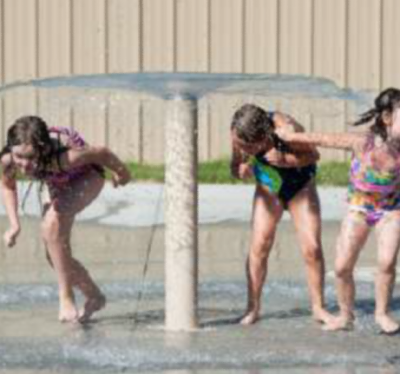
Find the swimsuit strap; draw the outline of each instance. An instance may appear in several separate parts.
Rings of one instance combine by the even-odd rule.
[[[55,156],[57,165],[59,169],[59,172],[64,172],[64,171],[61,165],[61,155],[70,149],[68,147],[63,145],[61,141],[61,135],[63,134],[68,136],[70,134],[65,134],[65,132],[61,131],[64,129],[56,127],[55,127],[51,127],[49,128],[49,132],[50,134],[54,134],[58,137],[55,140],[53,137],[53,140],[57,141],[57,145],[55,149],[53,143],[52,146],[54,152],[53,155]]]
[[[56,151],[56,155],[57,163],[58,167],[61,172],[65,170],[62,169],[61,162],[61,154],[66,151],[66,149],[64,150],[62,149],[61,144],[61,134],[59,131],[57,134],[58,148]]]

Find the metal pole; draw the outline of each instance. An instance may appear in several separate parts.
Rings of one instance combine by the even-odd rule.
[[[193,329],[197,327],[197,283],[198,273],[197,260],[198,256],[197,239],[198,234],[197,219],[197,99],[182,97],[175,97],[167,101],[166,129],[165,195],[165,222],[166,226],[165,235],[165,297],[166,301],[165,310],[165,326],[167,330],[182,331]]]

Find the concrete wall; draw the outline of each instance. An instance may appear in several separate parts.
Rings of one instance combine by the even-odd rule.
[[[400,13],[400,1],[396,0],[0,0],[0,84],[51,76],[100,73],[168,71],[301,74],[332,79],[339,87],[377,91],[387,86],[400,86],[400,50],[397,46],[400,27],[397,17]],[[75,94],[68,93],[40,92],[31,88],[21,88],[0,97],[0,141],[4,142],[6,128],[17,116],[37,112],[50,122],[73,126],[82,131],[89,141],[109,145],[124,158],[149,163],[163,163],[163,104],[160,100],[121,92],[116,95],[109,92],[103,92],[82,100]],[[229,156],[229,120],[235,108],[248,98],[213,95],[200,101],[199,122],[199,154],[201,161]],[[335,115],[322,118],[314,103],[305,102],[285,103],[259,99],[253,99],[270,108],[275,106],[296,115],[309,130],[344,130],[349,119],[349,109],[345,103],[335,102]],[[337,151],[324,151],[325,159],[343,159],[346,155]]]

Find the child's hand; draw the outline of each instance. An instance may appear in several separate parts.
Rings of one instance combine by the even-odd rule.
[[[283,167],[285,164],[285,155],[280,151],[274,148],[270,149],[265,155],[265,157],[271,165],[279,167]]]
[[[5,243],[7,247],[12,247],[16,244],[16,240],[20,232],[20,228],[18,227],[11,227],[4,233],[3,237],[4,243]]]
[[[290,141],[290,135],[294,133],[295,131],[295,129],[291,126],[281,126],[277,128],[276,128],[274,132],[279,138],[285,141]]]
[[[251,165],[248,163],[241,163],[238,167],[238,177],[241,179],[247,179],[252,177],[253,175],[253,170],[252,165]]]
[[[128,169],[123,168],[117,172],[113,172],[111,177],[112,181],[114,187],[123,186],[130,182],[131,180],[131,175]]]

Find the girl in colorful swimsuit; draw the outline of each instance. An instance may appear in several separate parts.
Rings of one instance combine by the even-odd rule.
[[[355,126],[373,122],[367,133],[321,134],[295,134],[282,129],[278,130],[279,135],[293,146],[309,145],[351,150],[353,153],[350,171],[350,183],[348,191],[348,212],[342,224],[340,236],[337,244],[335,265],[336,281],[340,314],[327,328],[334,330],[352,327],[354,317],[353,313],[355,296],[355,286],[353,272],[361,250],[372,228],[376,228],[378,243],[378,252],[377,259],[375,320],[385,334],[399,332],[400,326],[389,314],[389,305],[394,285],[396,272],[396,264],[400,243],[400,89],[390,88],[381,93],[375,100],[375,106],[360,117]]]
[[[14,246],[21,230],[18,214],[18,200],[16,182],[17,173],[42,182],[48,187],[49,202],[44,205],[41,235],[45,245],[48,260],[56,271],[59,289],[59,320],[63,322],[83,322],[89,319],[92,314],[105,306],[106,301],[105,297],[81,263],[72,256],[70,238],[75,216],[91,203],[98,196],[104,185],[104,168],[110,169],[114,186],[126,185],[131,179],[130,172],[114,153],[104,147],[89,147],[78,133],[68,128],[48,127],[40,117],[28,116],[19,119],[8,129],[7,143],[0,154],[2,172],[1,179],[3,200],[11,227],[4,233],[4,241],[8,247]],[[86,297],[83,309],[78,312],[73,291],[74,286]]]
[[[293,131],[303,131],[302,126],[289,116],[279,112],[267,112],[256,105],[246,104],[234,113],[231,128],[232,150],[231,171],[234,176],[242,179],[254,176],[257,183],[255,191],[253,207],[251,244],[247,261],[248,299],[247,310],[240,322],[245,325],[252,324],[259,318],[262,289],[267,273],[269,255],[274,241],[276,229],[285,209],[289,210],[296,229],[307,270],[307,279],[310,293],[313,315],[316,320],[326,323],[333,317],[324,309],[323,289],[324,285],[324,260],[321,245],[321,229],[320,206],[315,184],[316,162],[320,156],[313,146],[299,150],[288,146],[275,135],[274,131],[281,127],[288,127]]]

